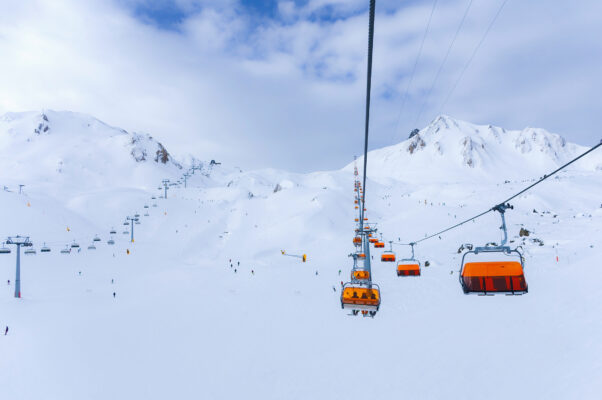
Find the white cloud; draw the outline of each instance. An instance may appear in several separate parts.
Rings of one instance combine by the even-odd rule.
[[[123,2],[59,0],[8,3],[0,16],[0,112],[47,108],[83,111],[130,130],[145,130],[160,138],[176,153],[193,152],[204,158],[222,159],[245,166],[274,166],[300,170],[339,167],[361,151],[364,110],[367,21],[364,1],[313,0],[300,7],[283,0],[278,6],[285,20],[253,19],[236,1],[178,0],[180,7],[193,13],[181,23],[179,32],[168,31],[137,21]],[[544,3],[509,2],[445,109],[447,114],[481,123],[497,123],[508,127],[541,126],[564,134],[570,139],[590,144],[597,136],[598,95],[602,79],[598,73],[602,56],[598,18],[602,7],[592,0],[566,7],[557,0]],[[377,3],[372,122],[373,146],[380,146],[405,137],[409,132],[467,2],[458,0],[439,4],[397,133],[394,126],[432,2],[403,3],[387,1]],[[464,27],[417,126],[433,118],[500,3],[475,2]],[[322,12],[328,6],[340,14],[336,21],[309,18],[309,14]]]

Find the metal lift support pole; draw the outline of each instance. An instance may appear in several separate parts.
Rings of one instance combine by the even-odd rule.
[[[16,266],[16,270],[15,287],[15,292],[14,297],[16,298],[20,298],[21,296],[20,283],[20,250],[21,244],[17,242]]]
[[[17,246],[16,263],[16,270],[15,287],[14,298],[21,298],[20,277],[20,252],[21,246],[28,247],[26,246],[31,246],[31,242],[29,241],[29,237],[22,237],[17,235],[15,238],[9,237],[6,242],[8,244],[13,244]]]
[[[130,218],[131,224],[131,241],[133,244],[134,240],[134,218],[132,218],[131,220]]]
[[[164,198],[167,199],[167,192],[169,183],[169,179],[164,179],[162,182],[164,186]]]

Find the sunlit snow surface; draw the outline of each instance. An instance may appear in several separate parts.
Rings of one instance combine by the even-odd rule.
[[[397,278],[394,266],[379,262],[380,251],[374,251],[373,275],[382,292],[382,307],[374,319],[350,316],[340,308],[340,281],[348,281],[354,224],[352,169],[301,175],[272,170],[243,172],[231,166],[206,166],[189,180],[189,188],[171,188],[166,199],[152,200],[162,177],[178,178],[178,168],[151,164],[137,181],[116,177],[101,187],[80,189],[78,177],[51,185],[33,169],[21,196],[9,176],[2,175],[12,192],[0,191],[1,235],[29,234],[39,254],[22,258],[22,299],[13,299],[16,254],[0,255],[0,328],[9,325],[8,336],[0,336],[0,397],[10,399],[340,399],[347,398],[410,399],[544,398],[549,399],[598,399],[602,390],[602,251],[602,174],[594,161],[565,171],[512,202],[516,209],[506,212],[511,241],[519,245],[518,230],[523,226],[532,232],[524,246],[529,293],[523,296],[464,296],[458,281],[460,243],[500,242],[499,216],[492,214],[417,246],[417,257],[432,264],[418,277]],[[507,180],[485,168],[483,182],[470,178],[471,170],[450,180],[450,168],[438,169],[437,163],[416,171],[423,179],[403,179],[383,170],[387,164],[375,156],[374,179],[367,180],[367,214],[387,240],[411,241],[469,217],[510,196],[550,170],[551,163],[525,161],[524,175],[529,181]],[[124,216],[138,212],[141,216],[133,245],[122,232]],[[66,255],[58,251],[76,239],[83,250]],[[280,250],[308,255],[308,263],[281,255]],[[111,227],[117,230],[115,247],[106,245]],[[95,251],[86,249],[96,233],[102,238]],[[450,152],[445,163],[463,162],[463,158]],[[39,252],[44,241],[53,249],[48,255]],[[513,174],[520,168],[513,157],[508,163]],[[407,248],[395,247],[398,257],[408,255]],[[533,237],[543,240],[544,247],[532,242]],[[497,166],[505,157],[495,152]],[[94,168],[102,164],[92,156]],[[276,183],[283,188],[274,194]]]

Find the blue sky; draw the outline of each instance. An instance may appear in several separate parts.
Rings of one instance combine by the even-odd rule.
[[[221,159],[250,168],[274,167],[300,171],[340,168],[361,151],[364,111],[368,0],[85,0],[33,0],[7,2],[0,17],[0,51],[4,62],[0,63],[0,113],[48,108],[84,112],[127,130],[149,132],[163,141],[176,154],[192,153],[205,159]],[[417,55],[434,0],[377,0],[371,121],[371,149],[404,141],[412,129],[424,127],[441,113],[467,121],[513,129],[539,126],[585,146],[599,141],[602,47],[601,2],[592,0],[570,3],[558,0],[531,2],[509,0],[467,68],[467,63],[504,0],[438,0],[420,59]],[[471,7],[446,60],[445,55],[469,3]]]
[[[188,7],[183,6],[172,0],[164,1],[152,1],[130,4],[134,16],[145,23],[151,23],[162,29],[171,30],[179,30],[178,26],[190,15],[200,11],[204,8],[202,5],[192,5]],[[257,18],[273,18],[278,16],[278,2],[274,0],[267,0],[263,1],[255,0],[243,0],[239,3],[243,7],[243,12],[253,15]]]
[[[130,8],[134,16],[144,23],[152,24],[162,29],[178,31],[182,22],[188,17],[214,5],[216,3],[203,4],[203,2],[189,2],[183,3],[172,0],[151,0],[131,3],[125,0],[124,5]],[[284,20],[279,12],[279,0],[238,0],[235,6],[239,13],[245,14],[258,22],[267,19],[273,19],[285,23],[291,22]],[[336,6],[326,5],[308,16],[308,20],[331,22],[364,11],[367,7],[360,7],[350,12],[340,13]],[[308,5],[309,0],[291,0],[296,6],[301,8]],[[405,4],[416,3],[409,1]]]

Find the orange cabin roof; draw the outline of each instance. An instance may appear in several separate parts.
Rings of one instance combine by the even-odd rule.
[[[369,241],[370,243],[374,243],[378,242],[378,239],[376,238],[370,238]]]
[[[353,271],[353,277],[356,279],[361,280],[365,280],[370,279],[370,275],[369,271],[361,270],[355,270],[357,271]]]
[[[378,289],[374,288],[365,288],[351,287],[347,287],[343,289],[342,298],[342,303],[347,304],[365,305],[378,306],[380,303],[380,293]]]
[[[355,218],[355,222],[359,222],[359,219],[357,218]]]
[[[384,262],[394,262],[396,261],[396,257],[395,254],[391,253],[383,253],[381,256],[381,261]]]
[[[375,242],[374,245],[375,248],[384,248],[384,242]]]
[[[362,239],[359,237],[354,237],[353,239],[353,243],[356,244],[360,244],[362,243]]]
[[[365,256],[366,258],[365,253],[358,253],[358,258],[365,258]]]

